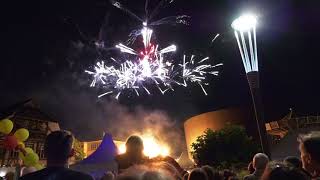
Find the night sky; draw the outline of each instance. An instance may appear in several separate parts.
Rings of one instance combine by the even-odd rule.
[[[91,77],[83,72],[96,62],[97,55],[94,50],[93,42],[99,38],[99,32],[103,26],[104,33],[103,40],[107,47],[112,47],[117,43],[125,41],[129,32],[141,24],[114,7],[106,0],[56,0],[54,1],[14,1],[9,4],[3,5],[1,13],[2,20],[1,35],[2,50],[0,78],[0,107],[5,107],[32,97],[40,106],[44,110],[59,120],[63,127],[70,129],[80,136],[86,136],[106,130],[113,124],[113,114],[104,110],[106,106],[111,107],[115,106],[123,108],[129,113],[134,113],[137,107],[149,111],[158,110],[166,112],[178,124],[187,118],[202,112],[210,111],[225,107],[240,106],[251,107],[251,102],[249,90],[237,45],[230,25],[232,21],[243,12],[250,10],[258,15],[259,23],[257,28],[258,52],[262,94],[265,110],[266,120],[276,120],[289,113],[289,108],[293,108],[295,115],[315,115],[319,112],[320,92],[319,56],[320,28],[320,6],[318,1],[284,0],[245,1],[237,0],[176,0],[167,7],[160,11],[157,18],[173,15],[186,14],[191,16],[190,26],[179,25],[175,26],[165,25],[154,28],[158,43],[164,46],[174,43],[178,46],[177,59],[181,60],[183,53],[189,54],[194,53],[204,56],[210,56],[213,63],[225,63],[220,69],[220,77],[210,78],[209,96],[205,96],[198,86],[191,86],[186,89],[178,86],[175,92],[170,92],[163,96],[158,93],[154,93],[150,96],[122,96],[118,103],[111,97],[97,98],[98,90],[89,87]],[[138,15],[143,17],[144,9],[144,0],[124,0],[120,1]],[[218,32],[220,36],[212,45],[210,41]],[[154,7],[159,0],[150,0],[150,8]]]

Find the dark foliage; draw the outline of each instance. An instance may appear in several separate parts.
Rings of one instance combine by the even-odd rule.
[[[225,167],[235,166],[240,164],[249,162],[253,156],[259,149],[257,144],[253,142],[252,138],[247,136],[245,129],[241,126],[233,125],[229,125],[224,128],[218,131],[214,131],[208,128],[204,133],[204,134],[198,137],[195,143],[192,144],[192,154],[194,158],[198,165],[207,165]]]

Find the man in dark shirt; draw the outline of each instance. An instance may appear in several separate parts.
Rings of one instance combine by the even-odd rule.
[[[269,161],[269,159],[267,155],[262,153],[257,153],[253,158],[253,168],[256,170],[253,173],[253,174],[248,175],[244,177],[244,180],[257,180],[261,179],[262,176],[267,165]]]
[[[25,175],[20,178],[22,180],[62,180],[66,179],[71,180],[93,180],[93,178],[89,175],[79,172],[68,169],[68,160],[71,154],[72,150],[73,139],[72,135],[65,131],[55,131],[48,135],[46,139],[44,148],[47,159],[47,166],[46,168],[36,172]]]

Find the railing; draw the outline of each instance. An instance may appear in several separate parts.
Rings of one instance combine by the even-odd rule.
[[[270,138],[272,144],[276,144],[280,142],[282,138],[284,138],[288,133],[296,131],[303,128],[316,127],[320,127],[320,116],[306,116],[302,117],[296,117],[292,118],[292,117],[282,119],[278,121],[274,121],[269,123],[266,123],[266,128]]]
[[[304,117],[300,117],[292,118],[291,120],[296,123],[296,127],[297,129],[309,127],[315,127],[320,126],[320,116],[306,116]]]

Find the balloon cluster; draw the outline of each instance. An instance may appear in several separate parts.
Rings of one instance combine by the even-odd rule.
[[[25,147],[24,142],[28,139],[29,135],[29,131],[25,128],[21,128],[17,130],[13,133],[12,131],[14,126],[12,121],[9,119],[4,119],[0,121],[0,133],[6,134],[5,135],[5,137],[3,141],[4,148],[8,150],[15,150],[19,151],[19,156],[23,161],[26,166],[30,167],[34,167],[39,170],[43,168],[43,167],[39,162],[39,157],[31,148],[27,147]]]

